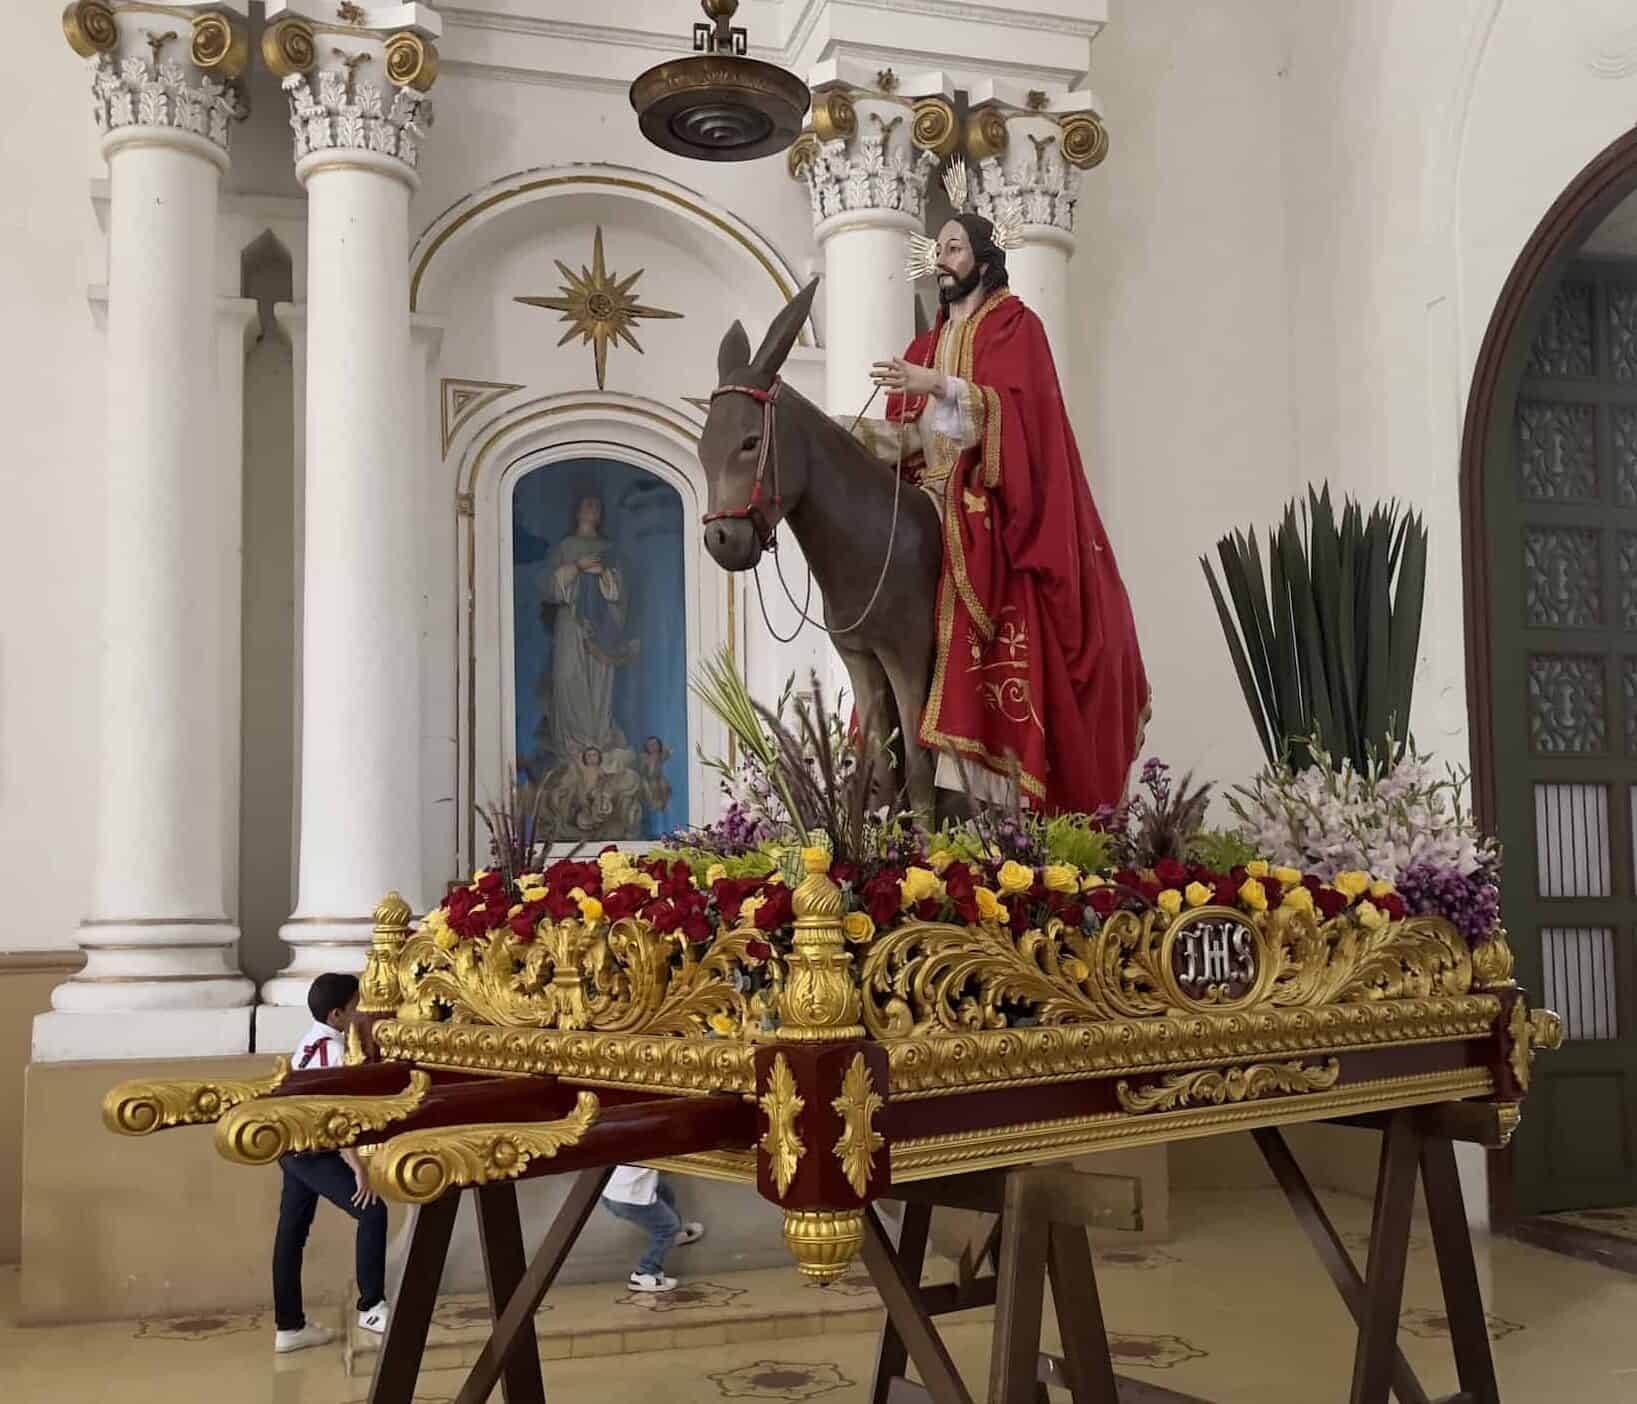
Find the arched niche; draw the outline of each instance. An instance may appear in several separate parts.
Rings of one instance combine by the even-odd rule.
[[[457,843],[461,871],[486,854],[486,838],[474,806],[498,794],[507,775],[516,773],[518,757],[516,576],[514,511],[519,485],[557,472],[587,483],[589,463],[608,460],[674,492],[680,521],[683,652],[687,673],[725,646],[739,651],[740,613],[735,582],[705,557],[696,524],[704,511],[705,485],[696,454],[697,427],[683,416],[643,397],[578,392],[566,395],[507,398],[512,402],[471,431],[458,464],[456,647]],[[726,730],[685,687],[686,739],[665,737],[674,754],[668,770],[674,789],[672,808],[678,821],[707,822],[716,814],[717,788],[697,753],[725,757],[729,749]],[[643,589],[661,583],[643,578]]]

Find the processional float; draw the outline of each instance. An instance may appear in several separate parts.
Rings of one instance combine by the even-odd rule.
[[[1441,917],[1372,922],[1304,907],[1119,910],[1090,932],[1054,924],[1018,935],[1002,922],[906,922],[852,944],[827,852],[808,848],[793,869],[794,938],[770,985],[753,923],[698,942],[599,912],[457,941],[446,927],[411,929],[409,907],[393,895],[378,910],[347,1067],[294,1073],[282,1058],[262,1081],[124,1083],[104,1101],[108,1128],[128,1135],[214,1122],[217,1151],[238,1164],[268,1165],[287,1152],[356,1147],[382,1197],[417,1206],[405,1274],[369,1396],[377,1404],[409,1404],[461,1194],[474,1194],[494,1326],[458,1400],[478,1404],[500,1383],[510,1404],[544,1400],[533,1318],[617,1162],[636,1162],[751,1187],[784,1210],[784,1238],[801,1272],[823,1283],[840,1277],[860,1253],[888,1310],[873,1399],[970,1400],[932,1321],[943,1311],[997,1305],[990,1400],[1034,1404],[1041,1380],[1069,1387],[1076,1402],[1117,1400],[1086,1234],[1085,1180],[1065,1163],[1097,1151],[1251,1130],[1357,1323],[1352,1404],[1428,1398],[1395,1346],[1417,1176],[1424,1187],[1463,1393],[1474,1404],[1498,1399],[1452,1143],[1504,1146],[1518,1122],[1536,1048],[1557,1046],[1560,1024],[1516,986],[1504,931],[1471,946]],[[1379,1131],[1380,1165],[1367,1271],[1355,1267],[1277,1128],[1320,1120]],[[922,1287],[919,1278],[934,1204],[998,1212],[995,1230],[953,1283]],[[565,1204],[530,1259],[522,1238],[514,1184],[548,1174],[573,1177]],[[1062,1329],[1063,1357],[1040,1354],[1040,1308],[1048,1275]],[[885,1199],[904,1204],[895,1235],[876,1208]],[[923,1385],[902,1378],[912,1360]]]

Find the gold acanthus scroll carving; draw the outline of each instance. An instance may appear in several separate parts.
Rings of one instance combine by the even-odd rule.
[[[877,937],[862,961],[863,1021],[870,1034],[883,1039],[937,1031],[960,1032],[1008,1027],[1005,1005],[1025,1007],[1041,1026],[1162,1017],[1221,1009],[1316,1008],[1348,1003],[1464,995],[1473,987],[1473,956],[1452,925],[1440,918],[1418,918],[1367,929],[1345,917],[1321,925],[1310,915],[1285,909],[1249,922],[1258,953],[1255,989],[1235,1003],[1215,994],[1208,1000],[1190,1000],[1181,992],[1171,968],[1167,918],[1157,911],[1115,913],[1091,936],[1054,920],[1019,937],[996,925],[909,924]],[[1223,918],[1243,922],[1234,912]]]
[[[417,1110],[431,1087],[428,1073],[411,1071],[406,1089],[398,1094],[343,1096],[304,1095],[261,1099],[238,1106],[216,1125],[215,1142],[218,1153],[234,1163],[257,1166],[269,1164],[286,1153],[338,1149],[352,1146],[365,1133],[379,1132]]]
[[[138,1080],[119,1083],[103,1097],[102,1114],[105,1127],[116,1134],[139,1136],[175,1126],[213,1123],[237,1105],[274,1092],[290,1074],[290,1060],[282,1055],[274,1060],[272,1072],[264,1078],[248,1080]]]
[[[450,1190],[520,1178],[533,1160],[553,1158],[562,1148],[578,1145],[599,1117],[599,1100],[591,1093],[581,1092],[570,1115],[551,1122],[438,1128],[400,1134],[383,1143],[369,1161],[372,1186],[385,1198],[416,1204],[430,1203]]]
[[[1275,1094],[1297,1094],[1328,1090],[1336,1085],[1340,1075],[1340,1062],[1333,1058],[1318,1066],[1305,1066],[1299,1061],[1256,1064],[1245,1067],[1200,1070],[1166,1076],[1157,1085],[1133,1089],[1123,1078],[1116,1085],[1116,1098],[1123,1111],[1136,1114],[1176,1110],[1184,1107],[1250,1101]]]
[[[767,1119],[768,1127],[760,1141],[760,1148],[769,1158],[771,1171],[779,1196],[784,1197],[795,1177],[798,1166],[807,1149],[796,1127],[805,1104],[799,1093],[788,1059],[781,1053],[775,1057],[769,1076],[767,1089],[759,1099],[759,1106]]]
[[[848,1182],[860,1198],[866,1194],[871,1176],[875,1155],[884,1143],[884,1137],[874,1128],[874,1118],[884,1105],[884,1100],[875,1088],[866,1058],[861,1052],[854,1056],[843,1078],[841,1094],[832,1101],[833,1108],[843,1119],[843,1132],[833,1147]]]

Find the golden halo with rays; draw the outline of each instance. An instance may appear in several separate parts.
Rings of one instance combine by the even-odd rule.
[[[560,259],[554,260],[565,280],[557,297],[516,296],[514,302],[560,312],[569,326],[557,344],[561,347],[576,336],[593,345],[598,390],[606,389],[606,369],[609,346],[624,341],[640,354],[646,354],[631,330],[640,319],[679,319],[685,314],[639,304],[632,289],[645,271],[640,268],[622,279],[608,272],[604,255],[603,230],[599,225],[595,232],[592,265],[576,274]]]

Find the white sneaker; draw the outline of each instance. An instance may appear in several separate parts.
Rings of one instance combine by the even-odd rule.
[[[275,1353],[287,1353],[327,1345],[334,1339],[334,1333],[324,1326],[310,1322],[298,1330],[278,1330],[275,1334]]]
[[[662,1274],[652,1274],[633,1272],[628,1279],[631,1290],[639,1292],[656,1293],[670,1292],[678,1286],[676,1278]]]
[[[700,1240],[705,1234],[705,1227],[701,1222],[691,1221],[682,1225],[672,1246],[687,1246]]]
[[[384,1334],[389,1320],[389,1306],[383,1301],[366,1311],[359,1312],[358,1323],[360,1328],[379,1334]]]

